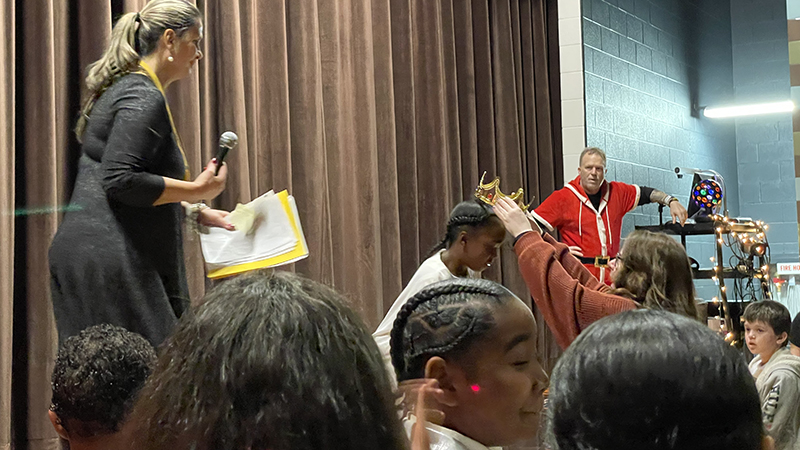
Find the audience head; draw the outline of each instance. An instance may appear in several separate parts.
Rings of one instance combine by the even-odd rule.
[[[139,433],[138,449],[278,450],[373,449],[401,449],[407,444],[394,406],[389,379],[375,343],[356,314],[343,305],[343,299],[330,288],[291,273],[277,272],[273,274],[253,273],[225,281],[208,294],[201,306],[182,317],[173,334],[162,347],[155,370],[142,392],[131,419]]]
[[[746,308],[743,314],[746,341],[748,348],[753,354],[760,355],[764,361],[768,360],[773,353],[789,343],[788,337],[791,330],[791,317],[787,308],[779,302],[767,300],[750,303]]]
[[[618,293],[632,298],[647,308],[671,311],[688,317],[699,318],[699,311],[695,299],[695,291],[689,259],[684,248],[677,241],[666,234],[639,230],[631,233],[626,239],[623,247],[616,259],[611,276]]]
[[[791,349],[791,353],[796,356],[800,356],[800,313],[798,313],[793,320],[791,325],[791,329],[789,338]]]
[[[130,12],[121,16],[114,25],[108,46],[99,60],[88,66],[86,79],[87,97],[75,131],[80,140],[86,125],[86,119],[99,95],[118,78],[136,68],[141,58],[149,55],[158,49],[160,45],[169,46],[175,63],[181,64],[180,58],[181,50],[185,51],[197,34],[202,35],[201,25],[202,14],[195,5],[185,0],[151,0],[138,12]]]
[[[537,435],[547,378],[537,359],[536,342],[536,324],[531,311],[519,298],[498,283],[478,279],[458,278],[430,285],[411,298],[399,312],[391,334],[391,357],[399,381],[421,378],[436,378],[443,393],[439,401],[445,415],[444,425],[487,446],[507,445]]]
[[[472,199],[460,203],[452,210],[448,221],[445,235],[441,242],[434,248],[434,252],[444,249],[454,254],[455,258],[463,265],[476,272],[480,272],[487,269],[496,256],[505,238],[506,233],[503,225],[490,206],[478,199]]]
[[[64,341],[59,349],[52,376],[52,404],[49,414],[52,423],[63,442],[74,449],[82,447],[81,443],[98,437],[114,435],[120,431],[132,407],[136,397],[155,364],[156,354],[151,344],[142,336],[117,326],[103,324],[90,327]]]
[[[606,165],[606,154],[602,149],[595,147],[587,147],[581,153],[579,159],[579,166],[578,171],[581,185],[586,193],[592,195],[598,193],[605,179]]]
[[[697,321],[668,312],[644,309],[624,312],[599,320],[583,331],[560,358],[553,372],[549,399],[552,433],[559,450],[616,450],[620,449],[673,450],[756,450],[762,448],[763,431],[759,398],[753,379],[741,354],[708,328]]]

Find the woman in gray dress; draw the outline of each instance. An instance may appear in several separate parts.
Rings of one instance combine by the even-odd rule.
[[[51,245],[49,256],[53,305],[60,340],[98,323],[111,323],[141,334],[156,346],[163,341],[189,303],[182,244],[182,224],[185,207],[191,219],[205,226],[233,227],[226,221],[227,212],[205,208],[203,204],[189,205],[218,195],[224,190],[227,170],[224,164],[216,176],[216,161],[212,160],[200,175],[191,181],[184,152],[163,91],[173,82],[188,76],[202,54],[198,44],[203,34],[201,12],[186,0],[152,0],[138,13],[125,13],[114,26],[108,47],[100,60],[89,66],[87,81],[87,99],[75,131],[83,146],[72,202],[76,209],[67,213]]]

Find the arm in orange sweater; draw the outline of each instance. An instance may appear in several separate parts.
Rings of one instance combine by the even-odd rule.
[[[588,287],[602,284],[590,275],[591,279],[586,279],[575,266],[583,267],[573,256],[564,256],[561,249],[544,240],[540,233],[528,232],[518,238],[515,247],[518,258],[520,271],[536,304],[560,346],[565,349],[577,336],[581,331],[600,318],[637,307],[633,301],[611,294]],[[575,273],[584,280],[577,279],[566,270],[561,260]]]
[[[589,270],[569,251],[569,247],[565,244],[558,241],[549,234],[542,234],[543,240],[554,247],[556,258],[568,273],[582,285],[590,289],[606,292],[610,290],[610,287],[604,283],[599,282]]]

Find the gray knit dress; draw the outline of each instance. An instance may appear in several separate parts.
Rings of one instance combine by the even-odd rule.
[[[53,305],[60,341],[92,325],[108,322],[141,334],[156,346],[166,338],[189,302],[182,247],[182,209],[179,203],[151,206],[164,190],[163,177],[183,179],[185,171],[184,159],[173,135],[164,98],[152,81],[144,74],[132,73],[120,78],[100,96],[93,108],[83,138],[82,153],[70,208],[58,230],[49,251]]]

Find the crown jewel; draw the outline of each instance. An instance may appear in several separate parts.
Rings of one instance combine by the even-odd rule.
[[[523,188],[519,188],[516,192],[508,195],[501,192],[499,188],[500,178],[496,177],[490,182],[484,185],[484,178],[487,172],[484,172],[478,186],[475,190],[475,197],[488,204],[494,206],[497,200],[503,197],[507,197],[516,203],[523,211],[527,211],[529,205],[524,204],[524,192]]]

